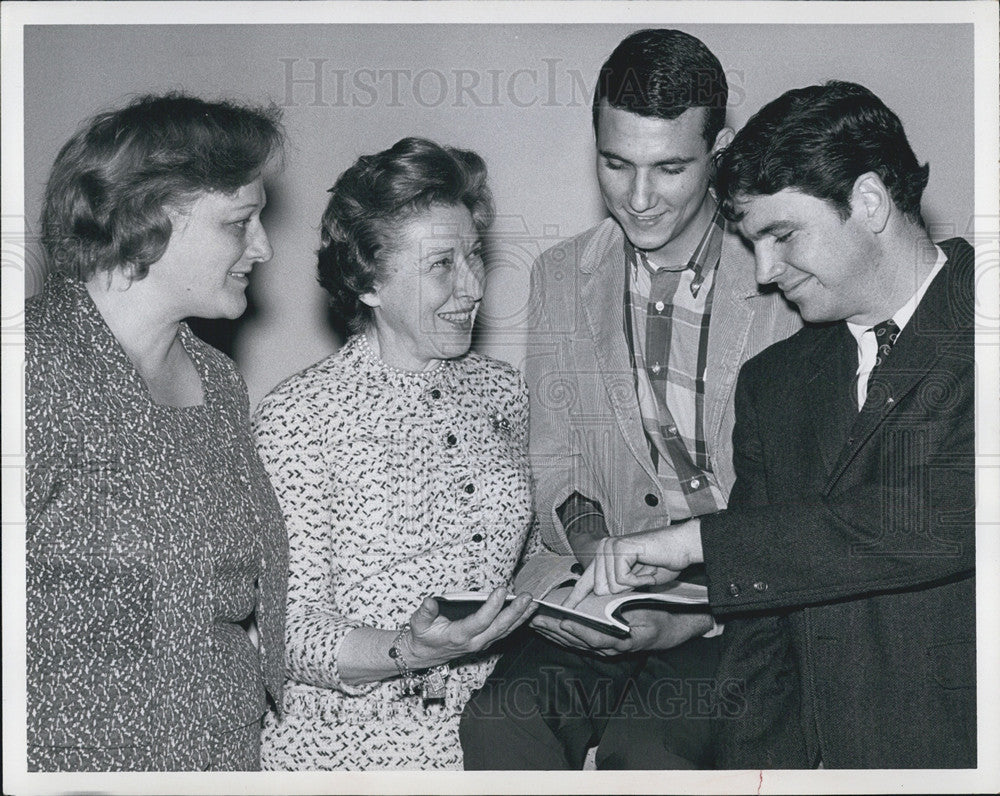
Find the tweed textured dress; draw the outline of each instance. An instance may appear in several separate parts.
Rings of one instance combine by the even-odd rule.
[[[27,663],[28,763],[31,770],[185,770],[259,767],[259,721],[265,709],[265,688],[277,701],[282,685],[287,542],[280,510],[251,440],[247,392],[232,362],[181,325],[180,339],[202,378],[204,403],[180,409],[156,404],[79,280],[57,275],[26,305],[27,551]],[[240,625],[254,612],[260,631],[260,652]]]
[[[358,686],[345,685],[338,673],[338,647],[349,632],[360,625],[393,630],[407,621],[423,597],[450,591],[485,590],[508,583],[525,543],[531,517],[530,488],[524,448],[527,416],[525,387],[517,371],[473,352],[424,373],[397,372],[384,364],[359,334],[335,354],[287,380],[262,402],[256,422],[259,450],[282,505],[289,533],[290,569],[284,718],[266,717],[261,762],[265,769],[461,769],[458,720],[469,695],[482,684],[495,662],[494,656],[475,656],[450,664],[446,698],[437,702],[403,694],[399,678]]]

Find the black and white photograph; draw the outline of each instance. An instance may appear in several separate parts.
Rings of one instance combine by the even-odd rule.
[[[3,776],[8,793],[730,793],[997,792],[1000,644],[1000,191],[998,187],[998,8],[994,2],[388,2],[8,2],[3,4]]]

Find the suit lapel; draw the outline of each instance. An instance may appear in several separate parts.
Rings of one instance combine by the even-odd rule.
[[[962,333],[963,321],[956,311],[956,288],[961,295],[960,280],[968,279],[971,291],[971,261],[958,263],[953,253],[965,255],[965,249],[948,246],[949,260],[931,284],[910,320],[901,333],[885,363],[873,376],[866,402],[851,428],[845,445],[831,474],[827,487],[832,487],[862,447],[886,418],[898,409],[900,402],[920,384],[934,367],[949,342]],[[971,316],[963,326],[971,328]],[[947,383],[940,386],[947,390]]]
[[[624,334],[623,317],[623,301],[626,273],[623,233],[616,227],[610,245],[606,246],[602,257],[598,259],[586,251],[580,262],[594,265],[581,269],[580,295],[583,306],[583,311],[593,342],[599,373],[623,438],[637,460],[651,478],[656,478],[643,429],[632,367]],[[600,236],[596,236],[592,246],[599,242]]]

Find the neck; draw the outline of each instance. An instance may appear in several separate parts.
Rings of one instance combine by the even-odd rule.
[[[873,325],[890,318],[912,298],[934,268],[937,258],[937,250],[923,227],[909,223],[896,234],[880,242],[880,260],[878,268],[878,283],[874,293],[876,300],[872,308],[861,321],[866,325]]]
[[[105,272],[98,273],[85,283],[87,290],[98,310],[117,340],[140,371],[155,370],[166,361],[169,353],[177,338],[181,318],[170,317],[148,289],[144,288],[143,280],[132,281],[117,268],[109,275]]]
[[[442,360],[436,359],[425,360],[412,356],[407,352],[401,351],[388,340],[386,335],[376,324],[363,333],[372,350],[385,364],[394,370],[414,373],[430,371],[440,365]]]

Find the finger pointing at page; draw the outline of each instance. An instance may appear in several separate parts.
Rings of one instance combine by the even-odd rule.
[[[599,555],[595,555],[594,559],[577,582],[575,583],[572,591],[563,604],[566,608],[574,608],[587,596],[593,592],[594,578],[595,568],[601,563]],[[599,545],[598,552],[601,550]]]

